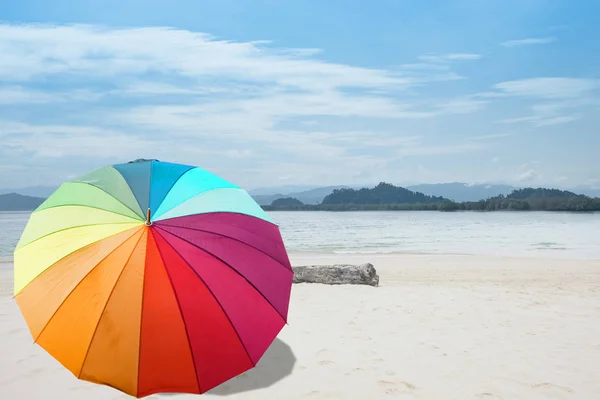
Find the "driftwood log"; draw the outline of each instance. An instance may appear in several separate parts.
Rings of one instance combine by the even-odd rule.
[[[379,285],[379,277],[373,265],[369,263],[360,265],[343,265],[339,264],[333,265],[321,265],[299,266],[293,267],[294,273],[293,283],[317,283],[333,285],[351,284],[377,286]]]

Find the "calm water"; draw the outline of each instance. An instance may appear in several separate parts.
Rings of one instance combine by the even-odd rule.
[[[531,256],[570,258],[600,258],[600,213],[586,214],[532,212],[449,213],[431,212],[358,212],[338,213],[316,212],[276,212],[271,215],[279,225],[287,247],[291,251],[351,253],[388,253],[395,252],[418,253],[444,253]],[[29,217],[29,213],[0,213],[0,260],[12,261],[12,252]]]

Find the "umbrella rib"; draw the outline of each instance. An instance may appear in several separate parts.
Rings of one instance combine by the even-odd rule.
[[[107,307],[115,290],[118,285],[121,278],[139,244],[141,240],[144,235],[142,234],[137,240],[135,245],[131,253],[124,264],[123,268],[120,272],[115,283],[110,292],[106,302],[103,308],[91,338],[82,363],[80,371],[77,378],[80,379],[91,348],[101,321],[103,317]]]
[[[146,250],[146,254],[144,258],[144,273],[142,277],[141,309],[140,314],[139,330],[138,353],[138,359],[135,395],[137,397],[139,397],[140,373],[141,365],[140,361],[142,345],[142,333],[144,310],[144,305],[146,278],[146,266],[148,258],[148,247]],[[153,234],[150,230],[149,235]],[[147,246],[148,244],[148,237],[147,239]]]
[[[286,324],[287,322],[285,317],[281,315],[277,309],[265,295],[246,277],[238,271],[230,264],[226,262],[218,256],[207,250],[202,248],[186,239],[165,230],[168,233],[184,241],[205,253],[222,263],[232,270],[235,273],[241,277],[260,294],[263,298],[283,320]],[[157,229],[163,230],[165,229],[158,226]]]
[[[107,209],[89,205],[81,204],[68,204],[62,203],[64,204],[60,204],[34,211],[33,213],[40,213],[46,210],[48,210],[63,207],[81,207],[95,209],[105,211],[113,214],[122,216],[133,219],[130,215],[128,215],[113,211]]]
[[[67,231],[73,229],[95,226],[106,225],[115,225],[130,224],[137,223],[137,221],[132,222],[119,222],[101,223],[87,224],[69,227],[57,230],[50,233],[43,235],[15,250],[19,251],[36,242],[40,240],[61,232]],[[103,240],[102,238],[98,240]]]
[[[87,182],[77,181],[75,181],[75,182],[89,185],[98,189],[104,192],[111,197],[133,212],[134,214],[139,215],[143,218],[143,212],[140,207],[140,209],[141,213],[139,213],[134,210],[126,204],[110,193],[104,189],[100,187]],[[125,182],[127,185],[138,205],[139,207],[139,204],[135,195],[127,183],[126,179]]]
[[[224,307],[220,302],[217,297],[209,286],[202,278],[194,269],[189,263],[173,245],[172,248],[186,264],[190,269],[198,278],[204,285],[215,301],[221,309],[237,337],[243,348],[249,360],[254,367],[256,366],[249,353],[244,342]],[[159,232],[157,232],[163,239],[168,242],[166,238]]]
[[[161,250],[157,244],[156,246],[159,254],[165,271],[169,279],[170,285],[177,300],[178,309],[186,332],[186,336],[190,353],[194,367],[195,375],[199,393],[202,393],[196,362],[190,339],[189,332],[187,325],[181,306],[180,301],[171,276],[166,266],[166,263]]]
[[[184,175],[185,175],[190,171],[196,168],[196,167],[189,166],[191,167],[188,169],[179,176],[171,185],[160,201],[156,207],[156,211],[160,209],[160,207],[168,195],[174,187]]]
[[[43,333],[52,320],[59,310],[74,291],[78,288],[82,281],[86,279],[98,266],[115,252],[137,233],[141,228],[141,226],[121,243],[113,249],[85,274],[85,275],[65,297],[53,313],[44,326],[38,335],[34,340],[35,344],[39,338]],[[55,263],[42,272],[42,273],[46,271],[54,265]],[[68,255],[62,258],[65,259]],[[56,262],[61,261],[62,259]]]
[[[157,223],[158,226],[162,225],[171,227],[179,229],[185,229],[195,231],[208,233],[213,235],[222,237],[227,238],[246,245],[262,253],[275,261],[282,266],[287,270],[293,273],[292,269],[287,267],[287,266],[265,251],[242,240],[235,238],[231,236],[207,230],[171,225],[163,223]]]
[[[144,219],[146,219],[145,214],[146,210],[143,209],[142,204],[138,196],[130,185],[129,182],[125,176],[120,171],[115,168],[117,172],[123,179],[127,186],[131,192],[139,208],[142,213]],[[148,205],[149,207],[150,197],[151,180],[152,170],[152,165],[150,162],[150,171],[148,175]]]

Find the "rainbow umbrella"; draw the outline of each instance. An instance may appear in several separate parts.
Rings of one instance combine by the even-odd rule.
[[[15,298],[36,342],[79,379],[110,386],[136,397],[162,392],[202,393],[255,366],[286,323],[293,273],[278,227],[244,190],[200,168],[151,160],[137,160],[102,168],[64,184],[33,212],[15,251],[14,272]]]

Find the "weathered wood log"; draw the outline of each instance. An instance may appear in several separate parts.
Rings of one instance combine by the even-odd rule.
[[[333,285],[351,284],[377,286],[379,285],[379,277],[373,265],[369,263],[360,265],[343,265],[339,264],[333,265],[321,265],[299,266],[293,267],[294,273],[293,283],[317,283]]]

